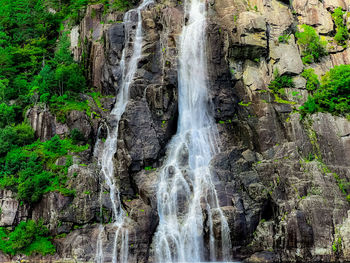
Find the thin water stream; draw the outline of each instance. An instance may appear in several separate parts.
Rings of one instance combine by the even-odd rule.
[[[126,42],[120,63],[120,67],[122,74],[121,84],[116,97],[116,102],[110,116],[110,123],[112,127],[108,129],[108,133],[107,138],[103,144],[102,152],[98,155],[98,162],[101,168],[101,174],[109,188],[109,194],[112,206],[113,218],[113,225],[115,229],[115,234],[113,244],[113,251],[112,262],[115,263],[119,262],[124,263],[128,263],[128,230],[125,225],[125,213],[121,206],[120,193],[115,181],[114,156],[117,150],[117,146],[119,122],[129,100],[129,89],[137,70],[137,65],[142,53],[142,25],[141,10],[153,2],[153,0],[144,0],[140,6],[136,9],[132,9],[125,14],[123,22],[124,24]],[[101,223],[97,243],[97,249],[95,261],[99,263],[104,263],[103,238],[105,230]],[[133,27],[136,21],[132,21],[132,17],[135,12],[137,13],[136,31]],[[128,52],[130,52],[129,47],[131,48],[132,55],[130,59],[127,59]],[[133,30],[135,30],[134,38],[132,37]],[[101,141],[97,141],[97,148]],[[120,249],[118,249],[118,243],[120,243]]]

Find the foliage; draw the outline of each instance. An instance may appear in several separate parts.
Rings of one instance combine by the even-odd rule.
[[[79,129],[78,129],[75,128],[70,131],[70,138],[71,138],[73,143],[76,144],[80,142],[82,142],[86,140],[86,139]]]
[[[12,150],[3,158],[2,165],[0,169],[0,187],[12,190],[17,193],[17,198],[21,201],[32,203],[39,201],[43,194],[49,191],[57,190],[65,194],[72,194],[65,187],[66,178],[68,167],[72,164],[71,157],[67,154],[70,152],[79,152],[87,149],[87,146],[78,146],[73,144],[72,140],[68,139],[61,140],[56,134],[52,139],[45,142],[38,141],[26,146],[20,148],[16,148]],[[68,157],[65,166],[58,166],[54,163],[57,159],[64,156]]]
[[[272,90],[273,93],[277,94],[284,95],[284,88],[292,88],[295,86],[293,82],[292,77],[288,75],[283,75],[281,76],[278,71],[279,70],[275,70],[274,74],[274,78],[270,83],[268,86],[269,89]]]
[[[301,26],[302,31],[296,32],[297,42],[301,47],[302,49],[302,60],[304,64],[307,64],[319,61],[321,57],[327,55],[327,53],[325,49],[326,45],[326,42],[321,40],[319,36],[316,32],[314,28],[305,24]]]
[[[343,15],[344,17],[345,12],[342,11],[341,7],[339,7],[335,9],[333,15],[332,13],[332,17],[335,23],[336,27],[336,34],[334,37],[334,39],[338,44],[343,45],[344,45],[346,40],[349,38],[349,34],[344,22]]]
[[[56,37],[59,21],[57,16],[48,12],[43,0],[1,0],[2,7],[0,11],[0,77],[2,85],[1,94],[2,100],[17,99],[20,95],[24,96],[28,91],[28,82],[40,69],[43,59],[47,56],[50,49],[56,42]]]
[[[2,157],[11,150],[18,147],[24,146],[24,145],[32,143],[34,140],[34,132],[30,125],[26,124],[27,123],[23,123],[16,126],[8,126],[4,129],[0,129],[0,157]]]
[[[278,38],[278,41],[281,43],[288,43],[288,42],[290,39],[290,34],[282,34],[284,35],[280,35]]]
[[[47,63],[41,70],[38,75],[34,78],[33,85],[31,89],[31,95],[40,98],[40,102],[48,104],[55,102],[56,98],[62,96],[68,97],[68,95],[74,95],[75,93],[84,92],[86,85],[85,77],[82,70],[78,64],[74,62],[69,49],[70,44],[67,33],[63,33],[59,41],[58,47],[55,53],[53,60],[47,62]]]
[[[14,255],[18,253],[22,253],[26,255],[39,254],[45,255],[48,254],[54,254],[56,250],[53,244],[51,243],[47,228],[43,226],[42,222],[40,221],[37,223],[32,220],[26,221],[28,222],[22,221],[13,231],[9,231],[4,228],[0,228],[0,251],[1,251],[7,254]]]
[[[84,0],[2,0],[0,14],[0,129],[7,125],[22,122],[24,114],[17,112],[15,118],[13,112],[14,108],[10,100],[15,101],[17,108],[24,110],[28,105],[40,102],[50,106],[51,99],[54,95],[59,96],[66,95],[77,98],[71,94],[83,92],[86,87],[86,82],[82,68],[73,59],[69,48],[70,44],[67,32],[60,32],[60,26],[63,20],[81,13],[90,1]],[[53,8],[57,12],[50,12],[48,7]]]
[[[52,112],[56,115],[58,121],[64,123],[66,120],[66,114],[71,111],[74,110],[85,112],[88,114],[90,109],[87,101],[79,99],[76,95],[72,95],[70,96],[67,94],[65,94],[61,96],[54,95],[51,97],[49,102],[51,111]]]
[[[321,86],[314,91],[313,96],[309,96],[308,100],[304,104],[301,108],[302,117],[308,113],[323,112],[329,112],[336,115],[340,115],[345,116],[350,113],[350,65],[339,65],[341,66],[336,66],[328,72],[325,75],[322,79]]]
[[[130,2],[126,0],[113,1],[109,0],[1,0],[0,19],[0,187],[10,189],[17,193],[18,200],[29,203],[33,203],[39,201],[43,194],[49,191],[59,191],[65,194],[73,194],[66,187],[66,178],[68,166],[72,164],[72,158],[71,153],[85,150],[87,146],[77,146],[86,140],[78,130],[71,130],[70,138],[62,139],[56,136],[46,142],[34,141],[34,131],[25,121],[24,117],[27,109],[38,103],[56,115],[58,121],[65,122],[67,113],[73,110],[85,112],[89,116],[93,115],[88,100],[80,94],[87,90],[87,86],[84,69],[71,56],[69,33],[65,28],[78,23],[84,13],[88,4],[97,3],[103,3],[106,8],[126,8],[130,6]],[[92,92],[94,102],[101,108],[100,95]],[[66,164],[62,166],[54,164],[58,158],[66,158]]]
[[[15,119],[15,112],[12,106],[10,106],[4,103],[1,103],[0,106],[0,128],[3,128],[7,125],[14,123]]]
[[[302,72],[301,76],[305,78],[307,82],[306,85],[306,89],[309,91],[313,91],[320,87],[320,83],[318,77],[314,72],[314,69],[310,68],[311,69],[306,69]]]
[[[131,2],[128,0],[117,0],[113,1],[110,5],[111,9],[113,10],[124,11],[131,7]]]

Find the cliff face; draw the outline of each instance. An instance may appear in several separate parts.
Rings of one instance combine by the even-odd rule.
[[[339,186],[350,183],[350,121],[324,113],[319,113],[302,120],[296,110],[307,99],[306,80],[300,75],[304,68],[301,58],[301,52],[294,35],[299,24],[311,24],[324,39],[331,39],[335,29],[331,14],[338,7],[347,8],[350,2],[338,0],[313,1],[295,0],[291,3],[274,0],[208,0],[207,48],[210,99],[220,135],[221,151],[212,161],[212,169],[219,179],[216,184],[221,206],[229,222],[234,258],[248,258],[252,261],[335,261],[350,260],[350,204]],[[130,93],[130,100],[120,122],[118,150],[115,156],[116,177],[119,183],[124,209],[128,212],[127,226],[129,230],[129,262],[153,262],[152,238],[158,222],[156,199],[157,170],[163,163],[167,144],[176,131],[177,119],[177,58],[180,34],[184,18],[182,2],[164,1],[155,3],[142,12],[144,36],[142,55]],[[93,261],[96,253],[96,242],[99,231],[96,222],[107,221],[111,218],[111,204],[107,194],[108,188],[100,176],[92,148],[76,157],[68,173],[69,185],[77,191],[75,197],[67,197],[55,192],[46,194],[42,200],[33,207],[20,206],[10,191],[0,191],[0,226],[10,226],[29,218],[42,219],[56,238],[57,254],[48,260],[74,259],[81,261]],[[119,64],[125,41],[122,13],[103,14],[103,5],[91,5],[80,25],[71,30],[72,51],[76,60],[83,61],[88,68],[90,83],[106,96],[115,94],[121,75]],[[110,111],[115,101],[111,98],[102,99],[103,109],[96,106],[96,112],[102,117],[90,119],[76,111],[70,113],[65,124],[57,123],[49,112],[34,108],[29,111],[28,116],[38,137],[46,139],[78,126],[87,138],[105,137]],[[329,55],[309,66],[320,76],[336,65],[350,63],[350,53],[346,47],[328,44]],[[296,87],[285,89],[287,101],[276,100],[274,95],[267,90],[275,70],[282,74],[292,76]],[[112,225],[107,225],[107,231],[103,238],[106,261],[111,259],[114,234]],[[279,42],[278,37],[290,33],[288,42]],[[100,201],[104,211],[101,218]],[[319,156],[315,160],[309,156]]]

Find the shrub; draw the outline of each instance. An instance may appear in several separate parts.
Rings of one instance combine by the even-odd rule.
[[[49,140],[43,143],[45,151],[45,154],[49,155],[53,153],[55,155],[63,155],[67,154],[67,150],[62,147],[61,140],[58,135],[56,135]]]
[[[296,32],[297,42],[301,47],[302,49],[302,60],[304,64],[308,64],[314,62],[318,62],[321,57],[327,55],[327,53],[325,49],[326,45],[326,42],[321,40],[319,36],[316,32],[314,28],[305,24],[301,26],[302,31]]]
[[[347,29],[344,23],[343,15],[346,13],[342,11],[341,7],[339,7],[335,9],[333,15],[332,13],[332,17],[335,23],[336,27],[336,34],[334,37],[334,39],[338,44],[343,45],[344,45],[346,40],[349,38],[349,34]]]
[[[78,129],[75,128],[70,131],[70,138],[71,138],[73,143],[76,144],[80,142],[82,142],[86,140],[86,139],[79,129]]]
[[[311,69],[306,69],[302,72],[301,76],[305,78],[307,82],[306,85],[306,89],[309,91],[313,91],[320,87],[320,83],[318,79],[318,76],[314,73],[314,69],[310,68]]]
[[[32,220],[26,222],[22,221],[12,232],[8,231],[4,228],[0,228],[0,250],[7,254],[14,255],[20,253],[27,255],[37,254],[36,253],[44,255],[49,254],[53,254],[57,251],[52,243],[51,243],[47,228],[43,225],[41,221],[37,223]]]
[[[4,103],[1,103],[0,106],[0,128],[3,128],[8,125],[14,123],[16,115],[15,116],[15,112],[13,106],[10,106]]]
[[[301,108],[302,116],[308,113],[323,112],[329,112],[336,115],[340,115],[345,116],[350,113],[350,65],[339,65],[341,66],[336,66],[328,72],[325,75],[322,79],[322,82],[319,88],[314,91],[313,96],[309,96],[308,100],[304,104]]]
[[[284,35],[280,35],[278,38],[278,41],[281,43],[288,43],[288,42],[290,39],[290,34],[282,34]]]
[[[13,130],[15,134],[14,143],[14,144],[18,146],[23,146],[32,143],[34,140],[34,131],[32,127],[28,124],[27,123],[23,123],[13,127]]]
[[[274,73],[274,80],[272,80],[268,86],[272,91],[273,93],[277,94],[284,95],[284,88],[293,88],[294,86],[294,84],[291,76],[285,75],[281,76],[278,71],[277,69]]]
[[[61,140],[57,135],[50,140],[43,142],[38,141],[30,145],[20,148],[16,148],[7,153],[0,168],[0,187],[12,190],[12,191],[17,193],[17,199],[29,203],[34,203],[40,200],[44,193],[57,190],[66,194],[70,194],[73,192],[65,189],[66,175],[67,175],[68,167],[72,164],[71,157],[67,155],[68,151],[77,152],[87,149],[87,146],[80,146],[74,145],[70,139]],[[55,165],[55,162],[59,157],[67,156],[67,161],[65,166],[59,166]]]
[[[0,157],[3,156],[11,150],[17,147],[24,146],[24,145],[32,143],[34,140],[34,132],[30,125],[26,124],[27,123],[23,123],[16,126],[8,126],[3,129],[0,129]]]

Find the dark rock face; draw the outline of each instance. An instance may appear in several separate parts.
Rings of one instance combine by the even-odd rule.
[[[302,122],[295,111],[307,98],[306,81],[300,75],[304,67],[301,61],[300,52],[293,34],[287,43],[278,43],[278,36],[295,30],[298,19],[315,27],[322,34],[329,38],[334,27],[328,11],[339,5],[330,1],[310,3],[293,1],[296,16],[288,6],[275,0],[262,2],[254,1],[248,4],[240,0],[209,0],[208,5],[207,44],[209,95],[208,104],[216,121],[220,137],[221,152],[214,157],[211,164],[220,203],[230,225],[233,257],[250,262],[292,262],[350,261],[350,205],[340,187],[350,182],[350,124],[348,120],[323,113],[316,114]],[[183,23],[183,7],[170,0],[167,4],[157,3],[142,12],[144,36],[142,55],[134,81],[130,88],[130,99],[119,125],[118,150],[114,157],[116,176],[119,185],[124,209],[128,212],[129,248],[130,262],[153,262],[152,239],[158,223],[156,198],[157,168],[162,165],[168,143],[177,130],[177,71],[178,39]],[[0,191],[0,226],[13,226],[27,218],[42,219],[53,235],[68,234],[55,239],[58,254],[50,259],[74,258],[80,261],[93,261],[96,253],[96,242],[99,231],[97,223],[109,221],[112,213],[107,184],[101,180],[95,158],[90,153],[75,159],[83,159],[87,166],[80,165],[77,160],[69,170],[68,182],[76,191],[76,196],[65,196],[56,192],[46,194],[41,201],[33,207],[20,206],[11,192]],[[119,64],[125,44],[124,24],[107,22],[123,20],[123,13],[110,13],[104,19],[102,4],[88,7],[87,13],[72,39],[78,37],[84,45],[80,47],[72,45],[75,58],[82,59],[82,53],[86,54],[90,83],[103,94],[115,94],[119,87],[121,74]],[[57,134],[64,136],[73,128],[78,128],[86,137],[94,140],[100,127],[100,136],[104,135],[106,125],[110,125],[108,115],[114,104],[114,99],[102,100],[104,110],[93,108],[102,118],[89,118],[80,112],[72,111],[67,116],[67,123],[59,124],[47,109],[33,108],[27,114],[38,138],[45,140]],[[280,74],[293,75],[295,88],[286,89],[286,98],[293,103],[278,103],[267,87],[276,68]],[[337,47],[333,53],[318,64],[311,65],[320,76],[335,65],[348,63],[350,59],[348,52]],[[115,230],[111,224],[105,224],[106,234],[103,238],[106,261],[111,260]],[[341,240],[336,251],[331,246]],[[100,203],[104,212],[101,217]]]

